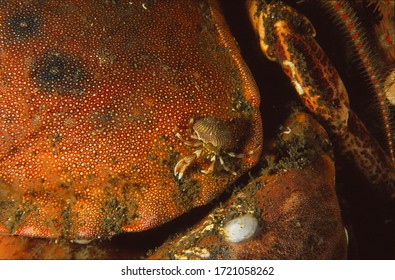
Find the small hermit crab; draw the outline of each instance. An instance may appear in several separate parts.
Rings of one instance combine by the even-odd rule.
[[[205,158],[211,162],[207,169],[202,169],[201,172],[205,174],[210,174],[214,172],[215,167],[217,160],[219,160],[221,167],[226,171],[236,176],[236,172],[229,167],[225,162],[225,157],[240,158],[244,157],[244,154],[235,154],[237,153],[226,151],[233,146],[235,140],[232,136],[231,132],[224,122],[214,117],[203,117],[195,121],[193,118],[189,121],[191,126],[193,124],[192,129],[193,131],[190,137],[192,141],[184,140],[178,132],[176,136],[186,145],[197,149],[190,155],[185,156],[180,159],[175,166],[174,170],[174,174],[178,180],[182,178],[186,169],[198,158]],[[251,155],[253,152],[249,152]]]

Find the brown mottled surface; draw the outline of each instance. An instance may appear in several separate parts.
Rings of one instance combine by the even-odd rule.
[[[189,119],[209,116],[217,117],[228,125],[236,142],[236,153],[242,153],[258,147],[261,143],[261,127],[258,109],[259,97],[248,71],[240,68],[240,58],[232,38],[226,31],[215,7],[211,11],[205,1],[36,1],[27,1],[1,1],[0,7],[0,232],[30,236],[52,237],[63,236],[75,239],[88,239],[117,234],[122,231],[137,231],[154,227],[178,216],[193,207],[204,204],[212,199],[256,162],[259,151],[250,156],[230,161],[238,175],[234,176],[226,172],[204,175],[199,170],[208,163],[202,160],[188,170],[184,180],[179,183],[172,174],[177,159],[194,151],[174,136],[177,132],[188,138]]]

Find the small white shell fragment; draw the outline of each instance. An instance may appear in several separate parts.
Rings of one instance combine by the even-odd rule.
[[[235,243],[243,241],[253,236],[258,226],[258,221],[254,216],[250,214],[246,214],[233,219],[227,222],[224,227],[224,235],[226,240],[230,242]]]
[[[90,243],[92,240],[91,238],[90,240],[84,239],[75,239],[73,240],[72,241],[72,242],[83,245]]]

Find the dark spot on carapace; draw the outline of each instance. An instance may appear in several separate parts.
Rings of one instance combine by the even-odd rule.
[[[77,58],[63,54],[59,52],[50,52],[35,61],[31,73],[31,75],[37,87],[46,91],[56,92],[62,95],[80,95],[83,91],[87,78],[86,72],[81,62]]]
[[[8,19],[7,24],[11,36],[19,40],[22,40],[33,37],[34,35],[38,34],[41,25],[39,17],[35,13],[31,11],[22,11],[14,14]]]

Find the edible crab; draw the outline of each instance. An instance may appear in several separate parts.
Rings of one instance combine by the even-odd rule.
[[[131,257],[116,247],[116,240],[141,239],[138,233],[120,233],[145,231],[157,233],[182,214],[198,216],[202,220],[183,235],[173,238],[152,254],[153,258],[344,258],[346,254],[346,238],[334,189],[334,164],[328,137],[319,124],[306,115],[293,114],[293,121],[286,122],[276,141],[262,140],[260,97],[255,83],[221,14],[219,5],[214,1],[76,1],[59,2],[53,1],[31,1],[21,4],[17,1],[1,2],[1,97],[0,230],[4,235],[0,241],[3,257],[35,258],[95,257],[110,258]],[[291,29],[279,33],[295,36],[293,42],[308,42],[319,48],[313,40],[314,29],[305,17],[279,2],[250,1],[249,5],[251,18],[266,56],[282,64],[306,106],[327,129],[339,155],[359,162],[358,153],[353,153],[353,145],[347,143],[349,107],[346,94],[342,89],[339,96],[315,96],[314,88],[306,92],[302,77],[293,58],[276,57],[286,45],[287,36],[275,38],[271,31],[290,23]],[[394,163],[372,139],[354,113],[350,113],[350,119],[358,130],[350,134],[374,150],[368,164],[358,164],[360,170],[369,170],[373,165],[378,171],[366,176],[376,192],[386,199],[393,197]],[[197,123],[207,130],[214,122],[216,128],[203,137]],[[34,246],[39,255],[30,255],[24,248]],[[240,187],[230,199],[224,190]],[[144,233],[144,238],[151,248],[158,245]],[[333,79],[337,73],[330,65],[325,64]],[[247,171],[252,167],[250,184],[243,188],[248,178]],[[224,201],[224,205],[213,209],[213,201]],[[202,205],[203,214],[191,209]],[[250,232],[238,232],[239,227],[249,228]],[[300,27],[309,37],[297,33]],[[295,15],[293,23],[288,14]],[[332,83],[343,84],[335,79]],[[306,60],[305,65],[314,65]]]

